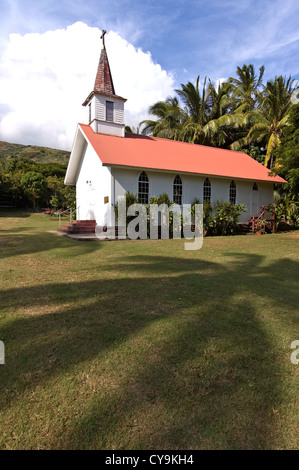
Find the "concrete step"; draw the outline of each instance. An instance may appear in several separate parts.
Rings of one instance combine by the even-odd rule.
[[[75,220],[74,219],[73,224],[78,225],[84,224],[91,225],[96,225],[96,220]]]
[[[58,229],[57,231],[61,233],[72,234],[95,234],[96,220],[74,220],[73,222],[63,226]]]

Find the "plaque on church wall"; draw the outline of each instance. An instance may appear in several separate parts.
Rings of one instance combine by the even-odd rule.
[[[105,196],[104,199],[104,204],[109,203],[109,196]]]

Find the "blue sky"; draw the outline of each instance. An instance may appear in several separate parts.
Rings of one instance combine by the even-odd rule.
[[[136,51],[150,52],[152,64],[159,64],[161,70],[166,72],[168,84],[163,92],[168,94],[181,83],[185,83],[189,80],[194,81],[198,74],[203,79],[206,75],[214,80],[234,75],[237,66],[253,63],[257,69],[264,64],[266,69],[265,78],[270,79],[278,75],[291,75],[299,80],[299,4],[298,0],[212,0],[144,0],[140,1],[126,0],[1,0],[0,35],[0,76],[8,74],[8,64],[24,79],[24,75],[20,70],[21,57],[12,56],[12,33],[16,33],[23,37],[29,33],[38,33],[42,37],[48,31],[55,31],[66,28],[77,22],[81,22],[91,28],[105,29],[117,33],[119,37],[135,47]],[[0,93],[0,124],[2,118],[7,117],[6,113],[12,106],[8,99],[4,100]],[[18,135],[7,135],[5,130],[9,127],[0,125],[0,140],[11,138],[24,139],[24,132]],[[136,61],[132,67],[135,75],[139,60],[136,53]],[[113,63],[117,61],[117,51],[111,52]],[[135,120],[140,117],[145,108],[136,111]],[[155,86],[161,85],[161,71],[158,70],[159,79]],[[135,124],[132,110],[130,117],[130,124]],[[54,42],[52,47],[56,47],[59,55],[59,46]],[[12,114],[9,121],[11,126],[13,118]],[[34,138],[33,130],[29,135]],[[110,55],[108,40],[107,48]]]
[[[67,26],[77,21],[82,21],[89,25],[116,31],[126,40],[145,51],[150,51],[154,61],[173,74],[178,82],[194,78],[199,74],[203,76],[207,75],[214,79],[234,74],[237,65],[245,63],[253,63],[258,67],[265,63],[267,79],[276,74],[291,75],[299,78],[299,4],[298,0],[221,0],[149,0],[136,1],[132,0],[59,0],[1,0],[0,40],[6,41],[8,33],[15,32],[22,34],[30,32],[43,32]]]

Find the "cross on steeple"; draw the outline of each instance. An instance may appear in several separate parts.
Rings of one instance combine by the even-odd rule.
[[[106,30],[102,30],[102,34],[101,36],[103,49],[105,49],[105,38]]]

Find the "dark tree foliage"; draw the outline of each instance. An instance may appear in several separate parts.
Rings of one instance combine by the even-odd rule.
[[[283,187],[286,194],[299,202],[299,102],[291,108],[289,115],[289,125],[285,128],[283,137],[282,137],[280,146],[276,150],[275,154],[276,158],[276,164],[273,171],[287,180],[288,184]]]
[[[38,210],[45,208],[59,209],[74,208],[75,204],[75,188],[63,185],[67,166],[65,163],[48,162],[44,163],[34,161],[30,156],[13,158],[9,157],[2,157],[0,161],[0,205],[9,205],[21,208],[31,208]]]

